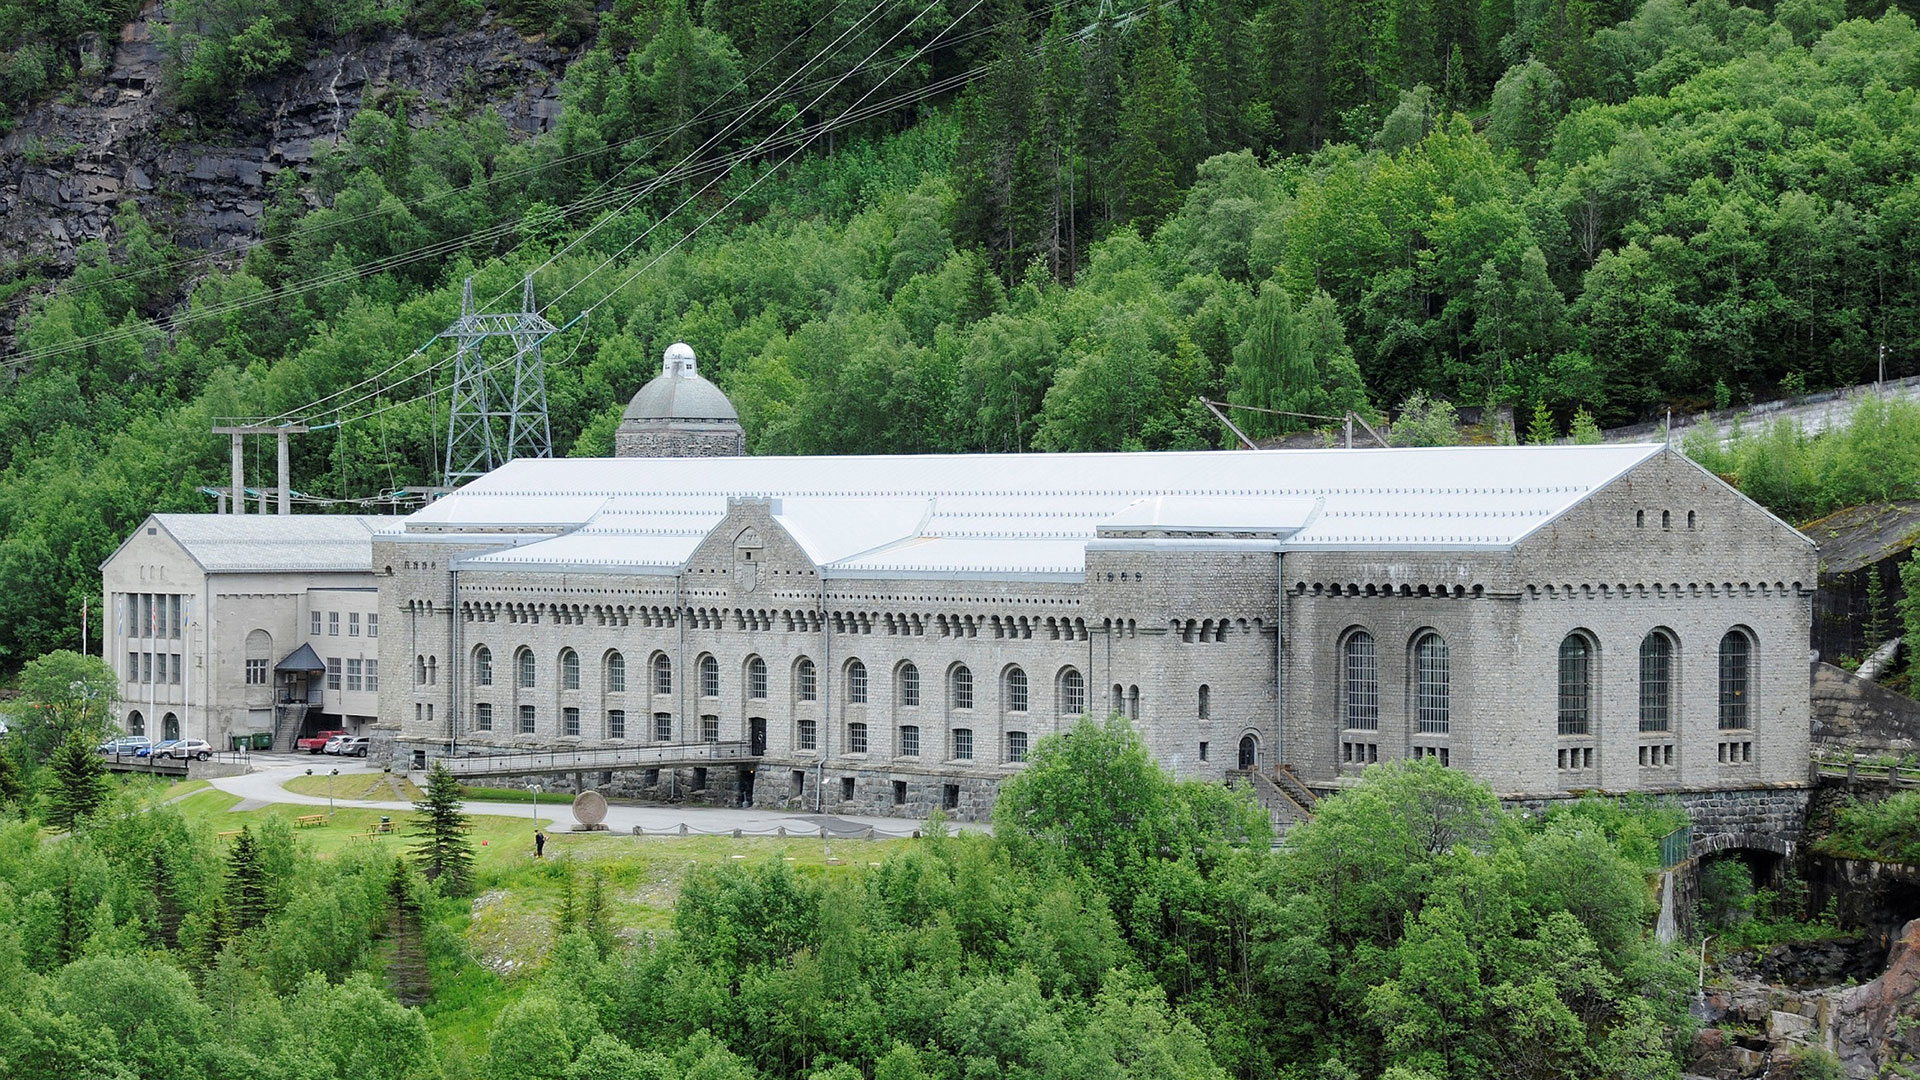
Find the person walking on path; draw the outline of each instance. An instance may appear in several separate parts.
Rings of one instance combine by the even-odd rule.
[[[536,858],[543,858],[546,839],[544,832],[536,829],[535,838]]]

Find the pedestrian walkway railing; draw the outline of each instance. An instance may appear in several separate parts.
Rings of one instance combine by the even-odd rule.
[[[1691,857],[1692,825],[1686,825],[1662,837],[1659,842],[1662,869],[1670,869]]]
[[[526,751],[504,751],[486,747],[456,748],[455,755],[441,759],[456,777],[505,776],[553,772],[623,770],[639,768],[668,768],[751,762],[757,759],[746,742],[718,742],[650,746]]]

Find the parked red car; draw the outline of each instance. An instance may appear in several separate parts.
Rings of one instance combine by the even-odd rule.
[[[317,754],[321,753],[329,741],[335,737],[349,735],[348,731],[335,729],[317,732],[313,736],[297,740],[295,745],[298,749],[307,751],[311,754]]]

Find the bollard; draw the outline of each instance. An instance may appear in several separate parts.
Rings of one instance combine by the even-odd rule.
[[[912,838],[917,839],[921,838],[921,834],[920,830],[916,828],[912,831],[911,836]]]
[[[787,834],[784,824],[777,828],[777,836],[780,838],[785,838]]]
[[[824,840],[829,838],[828,830],[825,826],[821,826],[819,832],[819,837]]]
[[[865,839],[870,840],[874,839],[876,834],[874,827],[870,826],[866,830],[864,836]]]
[[[687,823],[683,822],[679,824],[679,835],[684,838],[688,835],[688,827]]]
[[[645,834],[642,826],[636,825],[632,827],[632,835],[637,836],[641,836]]]
[[[733,839],[742,839],[742,830],[739,828],[733,828],[731,835]]]

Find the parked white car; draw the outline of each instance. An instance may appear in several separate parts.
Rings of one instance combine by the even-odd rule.
[[[210,759],[214,751],[210,743],[196,739],[183,739],[158,751],[155,755],[180,760],[192,758],[205,761]]]

